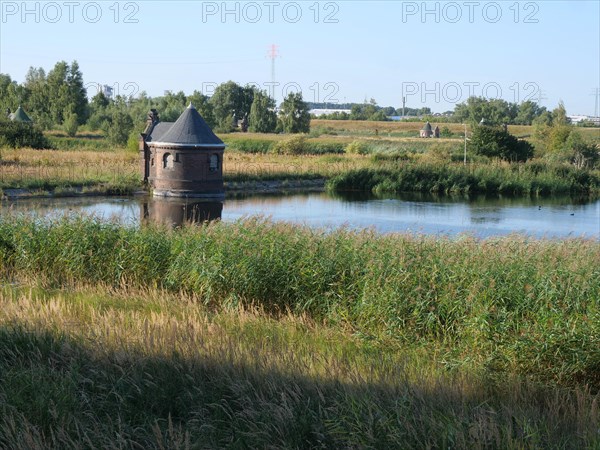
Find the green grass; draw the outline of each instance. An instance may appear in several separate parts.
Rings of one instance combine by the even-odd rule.
[[[259,220],[185,227],[176,231],[150,227],[140,229],[83,218],[62,219],[51,222],[5,217],[0,222],[0,293],[0,443],[1,448],[465,448],[598,448],[600,420],[600,243],[586,240],[550,241],[513,237],[482,241],[466,237],[456,240],[340,230],[329,233]]]
[[[584,381],[599,387],[600,343],[598,339],[600,284],[600,254],[597,241],[530,241],[518,238],[482,242],[472,239],[452,240],[341,231],[327,233],[255,220],[234,224],[217,224],[200,228],[190,227],[176,233],[152,228],[138,230],[88,219],[73,219],[44,224],[24,219],[6,219],[0,223],[0,268],[7,277],[23,278],[29,275],[51,288],[76,283],[99,283],[114,286],[155,286],[173,292],[184,292],[211,306],[256,306],[269,313],[309,314],[312,318],[338,326],[350,327],[355,333],[382,345],[413,345],[431,341],[443,349],[448,365],[469,365],[492,374],[516,371],[539,380],[567,384]]]

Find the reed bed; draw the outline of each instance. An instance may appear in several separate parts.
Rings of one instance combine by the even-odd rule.
[[[460,163],[421,162],[396,160],[379,156],[379,167],[351,170],[329,179],[328,188],[334,191],[362,191],[379,193],[426,192],[447,194],[452,193],[468,194],[475,193],[518,195],[594,194],[600,193],[600,170],[578,169],[570,165],[562,164],[552,164],[539,161],[524,163],[491,162],[470,164],[465,166]]]
[[[0,220],[0,362],[0,448],[28,449],[43,448],[420,448],[593,449],[600,445],[600,242],[588,240],[533,240],[518,236],[485,240],[463,237],[454,240],[342,230],[327,232],[255,219],[170,230],[154,227],[134,228],[78,216],[48,221],[6,216]]]
[[[26,279],[50,288],[82,283],[140,287],[150,286],[194,296],[208,307],[252,306],[274,315],[288,312],[308,315],[313,319],[344,328],[380,346],[438,345],[447,367],[464,366],[493,377],[515,372],[539,381],[570,385],[586,382],[595,389],[600,388],[600,243],[586,240],[540,241],[517,237],[482,241],[467,237],[456,240],[398,235],[383,236],[370,232],[337,231],[325,232],[256,219],[230,224],[221,223],[198,227],[191,226],[175,232],[152,227],[137,229],[86,218],[75,217],[43,222],[25,218],[4,218],[0,223],[0,269],[4,279]]]

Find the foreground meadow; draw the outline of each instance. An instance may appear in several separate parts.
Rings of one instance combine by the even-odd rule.
[[[546,241],[514,237],[481,241],[467,237],[455,240],[340,230],[332,233],[258,220],[170,230],[150,227],[133,229],[80,217],[43,223],[24,219],[0,220],[0,372],[0,447],[26,448],[597,448],[600,444],[600,246],[595,240]]]

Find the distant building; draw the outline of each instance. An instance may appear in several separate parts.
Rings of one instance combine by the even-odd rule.
[[[440,131],[439,126],[436,126],[433,132],[433,136],[436,138],[440,138]]]
[[[30,123],[32,123],[32,121],[28,115],[26,113],[20,105],[15,112],[8,115],[8,118],[12,121]]]
[[[147,126],[140,140],[141,168],[144,180],[152,190],[154,196],[218,199],[224,198],[224,191],[222,165],[225,145],[213,132],[191,103],[174,123],[160,122],[157,110],[151,110],[148,115]]]
[[[586,121],[586,122],[590,122],[597,126],[600,126],[600,117],[591,116],[583,115],[570,115],[566,117],[571,123],[576,124]]]
[[[429,138],[433,136],[433,132],[431,124],[427,121],[423,128],[420,131],[420,137],[425,138]]]
[[[108,99],[112,99],[113,97],[113,89],[111,86],[107,85],[103,85],[102,88],[102,92],[104,96]]]
[[[310,115],[313,115],[317,117],[324,115],[329,115],[335,113],[343,113],[350,114],[352,110],[348,109],[311,109],[309,112]]]

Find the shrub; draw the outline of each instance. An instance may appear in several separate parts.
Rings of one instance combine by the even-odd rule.
[[[296,135],[289,138],[280,141],[275,144],[272,148],[273,153],[279,154],[290,155],[297,155],[304,154],[308,153],[308,149],[306,137],[302,135]]]
[[[371,150],[369,145],[363,141],[361,141],[355,140],[347,145],[345,149],[345,153],[364,155],[368,154]]]
[[[69,137],[74,137],[76,134],[79,127],[78,118],[76,114],[72,113],[71,113],[69,114],[68,114],[63,124],[63,128]]]
[[[525,161],[533,156],[533,146],[526,141],[517,139],[517,138],[501,128],[483,125],[479,125],[474,128],[473,133],[469,142],[469,148],[472,153],[479,155],[511,161]]]
[[[0,122],[0,142],[6,146],[15,148],[24,147],[28,147],[40,149],[48,149],[53,147],[40,129],[35,126],[28,123],[18,122],[4,120]]]

